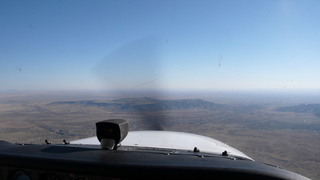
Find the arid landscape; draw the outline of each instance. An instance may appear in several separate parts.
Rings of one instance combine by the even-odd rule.
[[[53,143],[61,143],[65,138],[67,141],[95,136],[95,123],[102,120],[113,118],[121,118],[129,121],[130,130],[164,130],[188,132],[208,136],[219,140],[233,147],[238,149],[257,161],[278,166],[298,173],[313,179],[319,179],[320,175],[320,116],[320,100],[311,95],[307,95],[299,97],[293,94],[270,94],[266,95],[262,93],[236,93],[232,92],[226,93],[216,92],[199,94],[195,93],[173,93],[166,95],[139,93],[127,95],[108,95],[104,93],[88,92],[23,93],[17,92],[5,92],[0,95],[0,139],[15,143],[34,143],[43,144],[46,138]]]

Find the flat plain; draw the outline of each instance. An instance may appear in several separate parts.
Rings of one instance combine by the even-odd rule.
[[[313,179],[320,179],[320,120],[314,107],[320,102],[319,98],[313,94],[304,95],[276,93],[234,92],[186,93],[154,94],[150,93],[120,94],[109,94],[93,92],[39,92],[27,93],[12,92],[0,94],[0,139],[10,142],[43,144],[46,138],[53,143],[60,144],[65,138],[67,141],[95,136],[95,123],[102,120],[114,118],[120,118],[128,120],[130,130],[165,130],[186,132],[204,135],[217,139],[233,147],[238,149],[257,161],[278,166],[298,173]],[[289,111],[293,109],[299,108],[301,104],[314,104],[312,111]]]

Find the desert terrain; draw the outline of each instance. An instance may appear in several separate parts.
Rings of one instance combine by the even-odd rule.
[[[320,179],[320,114],[320,99],[316,94],[299,96],[295,94],[279,93],[229,92],[191,93],[171,93],[167,94],[147,93],[114,94],[91,92],[3,92],[0,96],[0,139],[14,143],[32,143],[43,144],[46,139],[54,143],[61,143],[64,139],[68,141],[95,136],[95,123],[102,120],[114,118],[120,118],[129,120],[129,130],[162,130],[188,132],[208,136],[219,140],[233,147],[238,149],[257,161],[278,166],[298,173],[313,179]]]

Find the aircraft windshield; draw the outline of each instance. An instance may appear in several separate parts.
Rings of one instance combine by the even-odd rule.
[[[303,1],[295,0],[257,1],[250,0],[236,1],[225,0],[185,1],[107,1],[0,1],[0,136],[2,140],[21,143],[43,143],[47,139],[54,143],[62,143],[63,138],[68,141],[95,136],[95,122],[112,118],[128,119],[130,130],[163,130],[194,133],[217,139],[243,152],[254,160],[279,166],[317,180],[320,176],[320,138],[319,134],[320,128],[320,47],[320,1],[315,0]]]

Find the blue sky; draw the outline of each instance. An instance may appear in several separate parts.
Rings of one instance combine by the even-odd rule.
[[[192,1],[34,1],[0,1],[0,91],[12,89],[17,90],[81,90],[114,89],[203,89],[211,90],[222,89],[299,89],[320,89],[320,1],[315,0],[301,1],[294,0],[264,1],[247,0],[239,1],[210,1]]]

